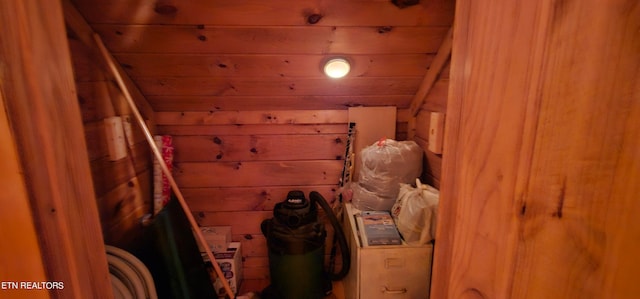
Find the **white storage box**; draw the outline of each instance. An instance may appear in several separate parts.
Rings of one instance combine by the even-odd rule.
[[[242,263],[241,242],[230,242],[226,250],[219,252],[214,252],[214,256],[224,275],[233,293],[237,294],[243,277],[242,268]],[[226,294],[222,283],[219,279],[221,278],[215,278],[214,287],[219,297],[224,297]],[[206,253],[202,253],[203,259],[208,268],[209,272],[215,276],[215,271],[210,262]]]
[[[231,241],[232,236],[231,231],[231,226],[210,226],[206,227],[199,227],[206,241],[210,248],[214,252],[222,252],[226,250]],[[199,242],[198,245],[200,252],[205,252],[204,247],[203,249]]]

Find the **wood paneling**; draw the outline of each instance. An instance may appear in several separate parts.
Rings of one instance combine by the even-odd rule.
[[[101,61],[96,54],[79,40],[74,38],[68,39],[70,50],[76,57],[72,60],[74,72],[74,77],[77,84],[80,84],[81,82],[104,81],[108,79],[102,71],[100,71],[102,67]],[[79,90],[81,89],[78,85]]]
[[[105,231],[112,230],[127,218],[131,218],[137,221],[146,213],[150,212],[151,206],[151,181],[150,179],[152,175],[150,171],[146,171],[122,184],[119,185],[102,196],[98,198],[98,204],[100,211],[100,218]],[[131,213],[137,211],[141,206],[145,211],[141,214],[132,217]],[[126,228],[120,231],[116,231],[116,233],[127,234]]]
[[[290,190],[301,190],[308,195],[310,191],[318,191],[329,201],[333,201],[343,163],[347,125],[341,111],[302,111],[248,112],[232,113],[237,117],[233,122],[238,125],[227,125],[228,121],[217,121],[210,125],[188,125],[195,118],[189,117],[180,125],[164,124],[158,127],[161,133],[173,135],[175,150],[175,174],[184,196],[201,225],[231,225],[235,240],[242,242],[245,259],[244,268],[244,277],[256,279],[268,279],[268,268],[264,262],[267,258],[266,243],[260,231],[260,221],[271,217],[274,205],[284,199]],[[269,119],[265,114],[271,115],[273,119],[284,119],[284,124],[269,124]],[[304,124],[292,124],[286,119],[293,119]],[[164,123],[162,113],[159,113],[160,123]],[[258,259],[262,263],[251,263]],[[208,115],[199,112],[194,115]],[[314,116],[325,115],[319,118]]]
[[[419,145],[420,145],[424,152],[423,161],[423,172],[420,179],[422,183],[430,185],[440,190],[441,183],[442,171],[442,156],[434,153],[428,150],[428,141],[419,136],[415,136],[413,140]]]
[[[156,113],[156,121],[158,125],[225,125],[233,124],[238,125],[250,125],[263,124],[267,125],[282,124],[347,124],[347,110],[314,110],[292,111],[224,111],[192,112],[160,112]]]
[[[246,265],[246,271],[243,273],[245,278],[250,280],[259,279],[266,280],[264,279],[269,279],[269,262],[267,257],[248,257],[243,261]]]
[[[104,122],[100,120],[101,121],[86,122],[84,123],[85,131],[85,137],[87,144],[89,159],[92,161],[102,158],[108,158],[108,153],[107,140]],[[136,150],[143,149],[148,146],[141,131],[142,130],[132,129],[133,144],[128,144],[129,148]],[[144,161],[144,159],[136,159],[139,161]],[[134,127],[137,124],[133,124]]]
[[[449,80],[447,79],[439,78],[433,86],[428,94],[422,107],[422,110],[429,111],[446,113],[448,95],[449,85]]]
[[[96,73],[103,73],[105,79],[115,79],[114,73],[98,71],[93,63],[94,61],[101,66],[98,69],[107,70],[107,63],[100,51],[94,37],[95,32],[69,0],[61,0],[63,8],[65,23],[72,39],[76,39],[86,47],[86,51],[77,56],[83,57],[74,64],[81,71],[87,68],[92,69],[96,69]],[[153,127],[153,110],[143,95],[136,86],[137,85],[126,75],[121,77],[140,113],[150,126]],[[124,101],[120,101],[119,106],[128,110]],[[121,66],[115,65],[118,72],[124,74]],[[81,80],[86,79],[82,76],[76,77]],[[74,44],[74,51],[78,48]],[[98,74],[98,79],[102,76]],[[122,114],[123,111],[118,111]]]
[[[101,225],[105,243],[127,249],[134,249],[142,232],[140,222],[143,216],[151,211],[151,158],[150,149],[141,130],[136,123],[132,123],[132,139],[128,141],[127,157],[116,161],[111,161],[108,152],[103,119],[110,116],[123,116],[131,114],[121,92],[109,78],[111,78],[105,66],[92,48],[76,40],[70,39],[73,64],[76,71],[76,78],[78,86],[78,99],[84,120],[84,134],[87,145],[87,152],[89,157],[94,188],[97,199]]]
[[[181,54],[134,54],[125,53],[115,55],[116,58],[133,78],[144,77],[156,77],[160,74],[170,77],[259,77],[321,77],[320,69],[322,64],[326,59],[326,55],[254,55],[228,54],[224,55],[196,54],[187,55]],[[434,55],[426,54],[409,54],[405,55],[387,54],[374,54],[370,55],[351,55],[349,59],[352,66],[349,74],[354,77],[368,76],[377,77],[408,76],[422,76],[432,61]]]
[[[342,160],[346,145],[346,136],[342,134],[316,134],[312,135],[298,135],[234,136],[181,136],[173,138],[173,145],[181,150],[175,153],[174,160],[177,163],[183,162],[208,161],[246,161],[291,160],[325,160],[329,159]]]
[[[194,204],[193,213],[247,213],[247,223],[254,225],[291,189],[318,190],[326,197],[333,197],[342,168],[347,126],[347,107],[398,106],[397,139],[406,139],[408,135],[408,107],[453,19],[454,0],[422,1],[417,5],[401,9],[387,1],[323,1],[311,0],[237,1],[199,0],[176,2],[148,0],[131,1],[73,0],[75,5],[144,95],[154,110],[159,133],[173,135],[175,148],[175,175],[187,201]],[[101,75],[79,64],[78,81],[88,82],[88,89],[81,88],[81,101],[87,116],[100,120],[103,107],[84,98],[113,96],[112,85],[97,91],[93,82],[102,81]],[[345,56],[352,64],[350,75],[342,80],[328,80],[322,73],[322,61],[337,55]],[[250,242],[245,239],[245,252],[255,252],[260,260],[266,257],[264,238],[251,226],[255,238]],[[249,263],[248,273],[264,276],[264,265]],[[132,175],[142,173],[137,163],[127,170]],[[112,189],[128,181],[121,175]],[[243,224],[234,219],[233,229],[243,229]],[[87,30],[76,30],[82,41]],[[101,154],[94,148],[95,162]]]
[[[455,0],[423,1],[411,7],[399,8],[389,1],[328,1],[306,0],[292,2],[285,0],[267,1],[245,0],[232,2],[200,0],[182,2],[146,0],[135,1],[73,0],[74,4],[99,35],[121,66],[133,79],[156,111],[262,110],[339,109],[355,106],[395,106],[407,108],[452,22]],[[345,56],[353,66],[348,77],[342,80],[327,80],[322,72],[322,63],[333,56]],[[92,78],[95,74],[80,72],[78,78]],[[76,30],[83,41],[87,30]]]
[[[294,110],[272,111],[256,111],[176,112],[156,112],[159,134],[172,134],[175,149],[174,176],[187,202],[200,225],[228,225],[232,226],[233,240],[243,242],[243,256],[251,261],[263,261],[259,263],[244,263],[245,277],[256,279],[268,279],[268,268],[264,262],[267,258],[266,241],[260,230],[260,224],[264,219],[271,218],[274,205],[284,200],[290,190],[302,190],[308,197],[309,191],[318,191],[329,201],[333,201],[344,162],[343,157],[346,148],[347,114],[345,110]]]
[[[257,235],[261,234],[260,226],[261,222],[265,219],[271,218],[274,214],[270,211],[244,211],[232,212],[226,211],[224,212],[201,212],[197,213],[198,223],[202,226],[231,225],[234,234],[240,234],[244,235],[248,234],[253,235]]]
[[[319,110],[323,109],[332,110],[337,110],[346,109],[349,107],[366,106],[384,106],[391,102],[395,103],[400,108],[407,108],[411,100],[412,95],[386,95],[368,94],[366,95],[331,95],[327,96],[319,95],[297,95],[257,96],[218,96],[214,95],[208,96],[164,96],[160,95],[154,96],[149,96],[149,100],[152,104],[155,111],[165,112],[176,111],[206,111],[243,110],[247,111],[264,110]]]
[[[45,265],[38,240],[38,234],[32,212],[27,192],[26,183],[22,170],[16,144],[8,119],[5,107],[4,92],[0,84],[0,155],[3,160],[3,170],[0,174],[0,190],[4,191],[0,198],[0,203],[4,208],[0,210],[0,234],[3,240],[0,244],[0,262],[3,266],[0,272],[0,281],[5,282],[36,281],[46,281]],[[50,298],[48,291],[37,291],[15,288],[10,289],[6,285],[2,289],[3,297],[18,298]]]
[[[115,161],[111,161],[107,156],[91,161],[91,169],[96,195],[99,197],[120,185],[127,182],[138,174],[151,168],[151,153],[146,143],[139,143],[130,150],[125,158]]]
[[[213,125],[166,125],[158,126],[158,130],[163,134],[185,136],[194,136],[209,135],[213,136],[244,135],[272,135],[295,134],[342,134],[346,136],[348,127],[346,123],[336,123],[334,124],[280,124],[276,126],[266,126],[262,124]]]
[[[103,233],[108,243],[124,248],[134,250],[139,244],[143,228],[141,224],[141,219],[152,210],[152,189],[150,185],[152,181],[152,175],[150,171],[146,171],[133,178],[127,182],[117,187],[102,197],[98,198],[101,214],[101,220],[103,227]]]
[[[330,185],[316,185],[298,186],[291,185],[287,186],[262,186],[240,187],[189,188],[184,189],[183,194],[189,205],[193,211],[211,212],[236,211],[268,211],[272,210],[276,203],[283,201],[286,197],[288,192],[292,190],[299,190],[307,194],[312,191],[317,191],[328,201],[334,200],[335,196],[336,186]]]
[[[203,0],[179,2],[161,2],[150,0],[142,0],[134,2],[122,0],[115,1],[103,0],[89,2],[76,0],[77,7],[91,23],[136,24],[182,24],[230,25],[259,25],[263,26],[294,25],[304,26],[309,25],[308,17],[314,13],[322,16],[316,26],[350,26],[367,25],[374,26],[381,23],[391,26],[415,26],[422,25],[445,26],[450,25],[453,18],[454,1],[439,0],[423,1],[418,5],[403,9],[398,8],[387,1],[331,1],[303,0],[294,2],[286,0],[273,0],[266,2],[258,0],[228,1],[213,1]]]
[[[640,42],[640,7],[636,1],[609,1],[605,7],[597,0],[545,2],[496,1],[490,7],[477,2],[460,0],[457,7],[451,75],[451,93],[449,97],[442,185],[432,292],[434,298],[635,298],[640,291],[636,278],[640,273],[640,230],[636,217],[640,210],[637,195],[640,191]]]
[[[0,52],[3,107],[9,117],[11,131],[20,159],[20,167],[30,201],[30,205],[41,248],[43,267],[46,272],[46,281],[63,282],[65,288],[48,290],[48,295],[54,298],[113,298],[103,240],[101,235],[96,204],[82,127],[81,114],[78,106],[61,6],[59,1],[19,0],[0,1]],[[9,255],[22,265],[3,265],[1,273],[24,273],[22,263],[29,262]],[[27,281],[36,281],[43,278],[40,271],[33,271]],[[7,227],[13,221],[3,217],[0,226]],[[34,253],[33,244],[28,244],[25,253]],[[12,210],[17,207],[12,203],[2,208]],[[24,226],[25,239],[30,234],[28,226]],[[47,297],[34,291],[33,297]],[[18,277],[7,277],[2,276],[14,282]],[[2,251],[3,256],[11,253]],[[22,201],[18,197],[16,205]],[[22,227],[11,227],[18,230]]]
[[[263,237],[262,233],[255,235],[248,234],[242,235],[233,235],[233,239],[242,243],[243,248],[247,249],[243,254],[244,256],[253,257],[263,258],[267,256],[267,249],[266,238]]]
[[[185,188],[198,187],[198,188],[216,186],[223,187],[256,186],[312,185],[337,184],[342,168],[343,160],[309,160],[307,161],[275,161],[259,162],[249,161],[206,163],[186,162],[174,164],[174,176],[179,185]]]
[[[206,27],[178,25],[174,26],[148,25],[112,25],[94,24],[93,28],[104,40],[110,51],[116,54],[124,52],[151,53],[163,53],[254,54],[324,54],[329,53],[352,54],[368,54],[373,48],[377,54],[400,54],[435,53],[448,27],[293,27],[289,26],[275,27]]]
[[[280,96],[347,96],[351,94],[374,95],[399,95],[415,93],[420,77],[401,78],[395,77],[354,78],[346,78],[340,81],[332,80],[328,78],[224,78],[198,77],[160,77],[148,78],[144,77],[136,80],[142,92],[150,96],[259,96],[263,95]],[[398,103],[398,106],[405,107],[406,103]]]
[[[447,63],[450,57],[452,45],[452,36],[453,28],[450,28],[441,44],[435,57],[417,91],[413,100],[412,100],[410,109],[413,116],[417,115],[430,91],[437,79],[443,68]]]
[[[442,168],[442,153],[437,154],[429,150],[429,138],[431,114],[435,112],[446,113],[449,85],[449,69],[451,46],[452,41],[450,35],[442,44],[439,51],[444,51],[436,53],[437,63],[429,69],[434,71],[437,66],[437,73],[429,71],[425,77],[419,91],[413,99],[409,111],[413,116],[408,122],[407,134],[409,139],[416,141],[424,151],[423,164],[423,173],[421,177],[422,182],[440,189],[440,185]]]

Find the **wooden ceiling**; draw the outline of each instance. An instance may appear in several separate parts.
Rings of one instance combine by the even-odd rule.
[[[408,108],[453,21],[455,2],[451,0],[421,0],[419,4],[400,9],[388,0],[156,0],[71,0],[139,88],[155,111],[281,110],[314,109],[344,109],[351,106],[372,106],[391,105]],[[334,56],[343,56],[352,62],[352,70],[347,77],[339,80],[326,78],[321,71],[322,62]]]

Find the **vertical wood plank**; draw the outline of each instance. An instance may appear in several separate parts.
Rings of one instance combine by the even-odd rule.
[[[541,64],[540,105],[531,162],[528,181],[522,190],[523,196],[517,203],[520,210],[521,228],[515,269],[529,269],[530,273],[514,272],[513,297],[533,298],[550,297],[595,298],[635,298],[640,291],[636,278],[640,273],[640,259],[636,254],[640,248],[640,229],[635,218],[640,211],[640,203],[636,200],[640,187],[640,58],[640,5],[635,1],[610,1],[606,7],[600,6],[600,1],[558,2],[550,8],[549,28],[544,49],[546,55]],[[566,265],[566,269],[545,274],[548,265]],[[585,60],[585,64],[575,65],[576,59]]]
[[[0,189],[2,193],[0,197],[0,206],[4,207],[0,212],[0,235],[3,239],[0,243],[0,262],[3,266],[0,270],[0,281],[5,282],[34,281],[47,281],[36,229],[25,184],[25,179],[22,173],[15,142],[10,129],[4,104],[2,87],[0,84],[0,156],[3,160],[3,170],[0,174]],[[13,289],[6,290],[2,287],[0,296],[10,298],[51,298],[46,290],[40,291]]]
[[[113,298],[103,241],[101,236],[96,203],[92,186],[85,141],[83,137],[81,117],[77,101],[60,1],[24,0],[0,1],[0,32],[2,36],[0,59],[5,62],[0,69],[8,114],[20,154],[20,158],[27,183],[27,188],[39,236],[48,280],[64,282],[65,288],[61,290],[51,290],[52,297],[61,298]]]
[[[79,36],[84,36],[85,43],[69,38],[73,63],[78,91],[78,99],[83,117],[85,136],[92,174],[93,182],[105,244],[116,246],[128,250],[135,251],[140,245],[142,230],[140,219],[151,210],[151,175],[149,171],[151,166],[150,148],[140,127],[132,123],[130,114],[132,113],[121,92],[114,82],[107,80],[113,75],[107,71],[101,59],[97,59],[91,35],[91,28],[86,25],[82,26],[82,18],[73,14],[74,10],[66,0],[64,4],[67,24]],[[119,116],[123,118],[128,153],[126,158],[115,161],[107,160],[107,137],[103,119],[112,116]]]
[[[633,219],[640,211],[640,203],[636,200],[640,187],[640,105],[640,37],[637,30],[640,26],[640,8],[635,1],[611,1],[603,8],[597,0],[577,1],[496,1],[490,6],[471,1],[458,1],[450,77],[451,84],[447,115],[440,208],[431,298],[635,298],[640,290],[635,278],[640,274],[640,259],[636,254],[640,248],[640,229]]]

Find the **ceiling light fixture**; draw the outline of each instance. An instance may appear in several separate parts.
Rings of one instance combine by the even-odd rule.
[[[350,69],[350,64],[346,59],[342,58],[332,58],[325,63],[323,68],[324,72],[328,77],[335,78],[341,78],[345,76],[349,73]]]

